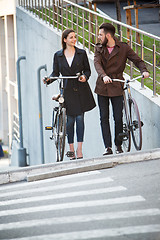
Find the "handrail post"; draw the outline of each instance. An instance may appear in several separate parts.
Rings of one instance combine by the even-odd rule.
[[[40,145],[41,151],[41,162],[43,165],[45,161],[44,160],[44,147],[43,132],[43,127],[42,112],[42,104],[41,89],[41,84],[40,73],[43,68],[46,72],[47,70],[47,66],[45,65],[41,66],[40,66],[37,71],[38,88],[38,93],[39,109],[39,113],[40,129],[40,143],[41,147]]]
[[[71,27],[73,30],[73,6],[71,4]]]
[[[83,31],[82,29],[83,42],[83,48],[85,48],[85,44],[84,33],[84,11],[83,9],[82,18],[82,27]]]
[[[130,74],[131,80],[133,77],[133,63],[134,62],[130,61]],[[133,45],[133,38],[131,33],[130,38],[130,46],[132,49]]]
[[[142,38],[141,41],[141,59],[144,60],[144,43]],[[141,89],[144,89],[144,78],[141,78]]]
[[[48,0],[48,6],[49,18],[49,25],[50,27],[51,19],[51,13],[50,4],[50,0]]]
[[[120,37],[120,41],[123,41],[123,37],[122,28],[120,25],[119,31]]]
[[[59,1],[57,1],[57,4],[56,15],[57,29],[59,32]]]
[[[45,21],[47,24],[47,10],[46,7],[47,9],[47,4],[46,0],[45,1]]]
[[[156,96],[156,46],[157,45],[153,44],[153,95]]]
[[[19,157],[18,162],[19,166],[21,166],[22,167],[27,165],[26,158],[26,150],[27,149],[23,148],[23,136],[22,119],[22,113],[21,96],[21,89],[20,72],[20,62],[21,60],[25,60],[27,58],[24,56],[22,56],[18,58],[17,63],[17,76],[18,92],[18,103],[19,119],[19,126],[20,142]]]
[[[78,8],[76,6],[76,21],[77,29],[76,27],[77,40],[77,45],[79,42],[78,36],[79,30],[79,24],[78,26],[79,22],[79,18],[78,20],[79,17],[78,12]]]
[[[88,27],[89,31],[88,42],[88,49],[90,53],[91,45],[91,35],[90,37],[91,31],[91,16],[89,13]]]

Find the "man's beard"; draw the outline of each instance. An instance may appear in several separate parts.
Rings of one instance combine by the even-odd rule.
[[[108,42],[108,39],[105,37],[104,41],[102,43],[103,46],[106,46]]]

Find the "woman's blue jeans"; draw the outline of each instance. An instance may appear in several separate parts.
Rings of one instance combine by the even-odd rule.
[[[116,146],[120,146],[122,143],[123,142],[118,139],[118,134],[123,132],[123,122],[122,118],[123,116],[122,112],[123,108],[123,96],[112,97],[102,96],[98,95],[98,103],[100,111],[100,118],[102,134],[105,147],[105,148],[110,147],[112,147],[111,135],[109,119],[109,100],[110,100],[112,105],[113,111],[113,116],[115,124],[115,140],[114,138],[115,144]]]
[[[76,121],[76,128],[77,142],[83,142],[84,134],[84,113],[80,114],[82,115],[74,116],[67,116],[67,131],[68,143],[70,144],[74,143],[74,127]]]

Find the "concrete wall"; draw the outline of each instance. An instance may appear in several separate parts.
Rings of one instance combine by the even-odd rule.
[[[41,72],[41,80],[44,75],[49,75],[52,70],[52,65],[53,55],[57,50],[61,48],[61,33],[55,30],[38,19],[34,18],[30,14],[19,8],[17,8],[17,28],[18,50],[18,56],[26,56],[26,61],[20,62],[21,70],[22,102],[24,146],[27,150],[28,156],[28,164],[32,165],[41,163],[40,140],[39,107],[38,109],[38,94],[37,69],[42,65],[47,64],[47,74],[43,69]],[[143,134],[144,140],[143,145],[143,149],[160,147],[160,138],[158,133],[160,132],[159,118],[160,114],[160,99],[156,98],[159,100],[158,105],[149,99],[139,93],[136,89],[133,92],[139,102],[142,117],[145,123],[143,130]],[[99,111],[97,106],[95,109],[85,114],[85,131],[84,154],[84,158],[89,158],[101,156],[104,150],[101,134],[99,118]],[[57,87],[57,83],[52,84],[47,87],[42,83],[41,87],[42,95],[43,121],[44,126],[51,124],[52,109],[54,104],[51,100],[52,95],[58,92]],[[54,142],[49,139],[50,133],[44,131],[43,135],[44,137],[45,163],[55,162],[56,158],[55,159],[56,154],[54,144]],[[92,71],[92,74],[89,80],[90,85],[93,91],[94,89],[97,75],[93,65],[93,55],[88,54]],[[95,100],[97,100],[95,95],[94,93]],[[66,150],[69,149],[67,145]],[[64,160],[67,160],[66,156]]]

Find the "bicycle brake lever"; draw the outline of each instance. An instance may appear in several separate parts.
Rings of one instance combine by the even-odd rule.
[[[77,78],[78,77],[82,76],[81,75],[80,71],[79,73],[76,73]]]

